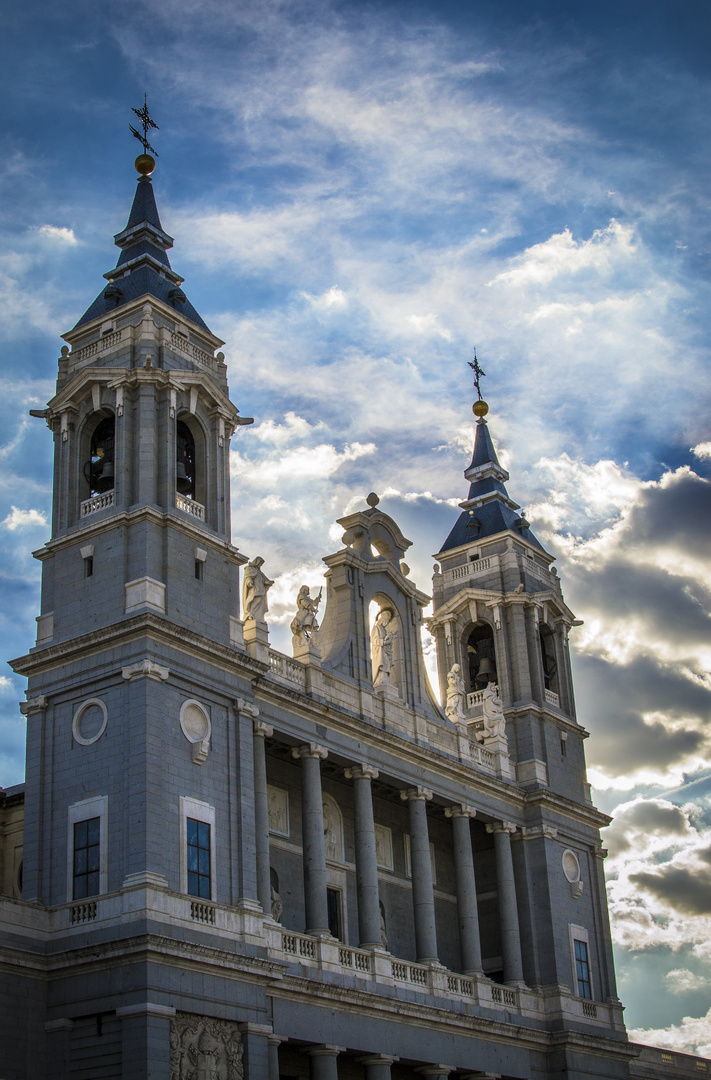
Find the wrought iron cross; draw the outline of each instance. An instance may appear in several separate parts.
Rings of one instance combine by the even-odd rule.
[[[129,125],[132,134],[142,143],[145,153],[151,153],[157,157],[158,153],[149,142],[147,138],[147,133],[150,128],[159,130],[158,126],[151,118],[147,105],[147,95],[144,94],[144,105],[141,109],[133,108],[132,110],[138,117],[143,128],[143,135],[132,125]]]
[[[482,396],[480,386],[480,381],[481,377],[485,377],[486,373],[480,368],[476,354],[476,350],[474,350],[474,362],[468,361],[468,363],[474,374],[474,385],[477,391],[478,399],[482,401]]]

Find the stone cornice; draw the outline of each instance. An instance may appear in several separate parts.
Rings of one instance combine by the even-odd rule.
[[[105,532],[107,528],[128,525],[147,519],[163,527],[171,526],[203,544],[208,542],[242,565],[248,561],[247,556],[242,555],[237,548],[205,527],[196,526],[187,518],[172,512],[162,511],[149,505],[133,510],[122,511],[104,516],[97,520],[47,541],[44,547],[33,552],[33,557],[41,561],[51,557],[57,551],[69,546],[73,546],[95,535]]]

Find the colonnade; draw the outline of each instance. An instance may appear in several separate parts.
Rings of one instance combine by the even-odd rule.
[[[292,756],[301,762],[303,866],[306,933],[315,936],[328,936],[326,859],[320,762],[328,756],[327,749],[313,742],[292,748]],[[355,828],[355,868],[360,948],[379,948],[381,943],[380,911],[372,784],[379,771],[369,764],[356,764],[344,769],[344,777],[352,781]],[[399,796],[408,805],[414,927],[417,962],[438,963],[434,893],[426,803],[434,796],[426,787],[418,786],[403,788]],[[466,974],[483,974],[470,822],[477,812],[465,803],[445,807],[445,814],[452,821],[455,876],[462,971]],[[504,980],[513,984],[523,984],[522,954],[510,838],[516,827],[503,821],[486,824],[494,839]],[[264,912],[271,912],[271,890],[269,872],[269,829],[267,799],[265,739],[274,732],[268,724],[254,718],[255,827],[258,898]],[[313,1076],[326,1077],[336,1074],[315,1072]]]

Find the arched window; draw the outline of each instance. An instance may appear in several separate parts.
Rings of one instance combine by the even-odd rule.
[[[84,465],[84,474],[89,490],[89,497],[103,494],[114,489],[114,459],[115,425],[114,417],[110,416],[100,420],[96,426],[91,437],[90,448],[90,458]]]
[[[493,631],[487,623],[477,623],[468,635],[466,641],[466,661],[464,668],[468,675],[469,686],[468,691],[472,692],[484,689],[489,682],[498,683]]]
[[[192,432],[186,423],[180,420],[177,422],[176,439],[176,491],[185,498],[194,499],[196,487],[196,465],[195,442]]]
[[[555,649],[553,636],[549,629],[545,626],[541,626],[539,632],[540,645],[545,689],[558,693],[557,662],[555,656]]]

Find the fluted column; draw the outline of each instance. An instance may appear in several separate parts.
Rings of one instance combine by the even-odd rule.
[[[381,941],[379,891],[371,780],[378,777],[378,770],[369,765],[361,764],[344,770],[346,777],[353,780],[354,797],[356,882],[358,907],[359,943],[361,948],[380,947]]]
[[[311,743],[291,749],[293,756],[301,761],[303,870],[305,902],[305,930],[307,934],[329,935],[327,901],[326,866],[320,762],[328,753],[324,747]]]
[[[482,973],[482,964],[476,886],[471,837],[470,821],[477,814],[473,808],[465,804],[459,804],[445,809],[445,814],[452,822],[457,902],[462,969],[465,974]]]
[[[311,1048],[307,1051],[310,1061],[310,1080],[337,1080],[338,1076],[337,1058],[343,1048],[330,1045],[322,1045]]]
[[[420,786],[400,791],[401,798],[409,803],[410,843],[414,917],[415,927],[416,957],[418,962],[434,962],[438,961],[433,886],[426,808],[426,802],[432,798],[432,792]]]
[[[391,1080],[391,1065],[399,1061],[399,1058],[387,1055],[370,1055],[358,1059],[359,1063],[364,1065],[365,1071],[365,1080]]]
[[[265,914],[271,915],[271,890],[270,867],[269,826],[266,765],[265,739],[273,734],[273,728],[255,716],[253,720],[254,740],[254,795],[257,890],[258,899]]]
[[[509,822],[495,822],[486,826],[487,832],[492,833],[494,837],[501,939],[501,943],[505,982],[523,985],[523,971],[517,903],[510,836],[516,830],[516,826]]]

